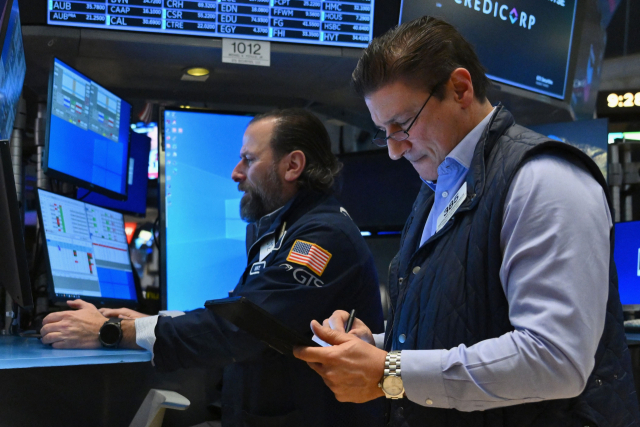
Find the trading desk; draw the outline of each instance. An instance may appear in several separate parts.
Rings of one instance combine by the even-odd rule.
[[[150,362],[152,354],[144,350],[110,349],[70,350],[55,349],[41,343],[39,339],[0,335],[0,427],[40,426],[95,427],[128,426],[150,389],[155,388],[176,391],[191,400],[191,407],[186,411],[167,411],[163,427],[186,427],[200,424],[212,416],[206,405],[219,399],[216,388],[222,374],[217,370],[197,369],[181,370],[171,373],[157,373]]]
[[[111,349],[91,349],[79,350],[54,349],[50,346],[42,344],[38,338],[25,338],[13,336],[0,336],[0,369],[7,369],[45,367],[68,366],[99,364],[126,363],[151,361],[151,353],[145,350]]]

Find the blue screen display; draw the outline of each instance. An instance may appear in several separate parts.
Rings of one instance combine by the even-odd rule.
[[[172,310],[188,310],[202,307],[206,300],[227,297],[229,291],[233,290],[246,265],[245,241],[246,225],[239,217],[239,203],[242,195],[230,176],[238,161],[244,132],[251,118],[247,116],[181,111],[165,111],[163,121],[165,147],[164,166],[164,200],[166,227],[165,232],[167,309]]]
[[[620,298],[623,305],[640,305],[640,221],[615,223],[615,241],[614,258],[618,274]]]
[[[148,182],[148,162],[150,147],[150,138],[143,134],[139,134],[132,132],[130,136],[130,141],[129,164],[127,178],[127,200],[123,201],[115,200],[106,196],[92,192],[87,195],[88,190],[79,187],[77,194],[77,198],[92,204],[126,213],[136,214],[144,216],[146,214]]]
[[[8,17],[3,16],[3,19],[9,19],[7,30],[2,48],[2,53],[0,59],[0,139],[10,139],[12,131],[18,103],[21,94],[26,71],[26,66],[18,6],[18,1],[14,0],[11,10]]]
[[[48,132],[46,170],[51,170],[68,176],[96,191],[104,190],[120,195],[126,195],[128,148],[131,105],[55,58],[49,100],[50,112]]]

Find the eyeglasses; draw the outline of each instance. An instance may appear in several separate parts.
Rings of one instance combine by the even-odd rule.
[[[433,95],[438,87],[442,84],[446,82],[449,78],[443,81],[436,84],[433,89],[431,93],[418,112],[411,122],[406,130],[401,130],[394,132],[387,136],[386,135],[386,130],[378,129],[374,136],[372,142],[379,147],[383,147],[387,146],[388,140],[392,139],[399,142],[405,140],[409,138],[409,131],[416,121],[426,105]]]

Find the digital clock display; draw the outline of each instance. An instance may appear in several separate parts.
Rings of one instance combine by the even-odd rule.
[[[366,47],[372,39],[374,8],[374,0],[208,0],[200,1],[178,0],[82,0],[56,1],[48,0],[48,24],[55,25],[175,34],[290,42],[351,47]]]
[[[640,91],[634,92],[626,92],[622,94],[615,93],[611,93],[607,95],[607,104],[609,108],[623,108],[640,107]]]

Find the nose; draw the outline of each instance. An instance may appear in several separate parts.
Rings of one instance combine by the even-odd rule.
[[[387,144],[389,156],[392,160],[398,160],[403,157],[404,154],[410,147],[408,140],[401,141],[397,141],[392,138],[387,139]]]
[[[243,164],[243,160],[240,160],[233,170],[232,173],[231,177],[234,182],[238,182],[239,183],[243,182],[246,178],[246,173],[245,175]]]

